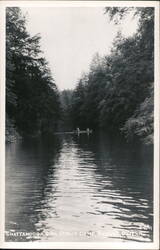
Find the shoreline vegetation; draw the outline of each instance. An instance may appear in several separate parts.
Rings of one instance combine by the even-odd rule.
[[[125,8],[109,7],[105,8],[105,15],[109,16],[111,22],[115,22],[115,25],[124,22],[127,15],[131,14],[138,19],[138,27],[136,33],[131,36],[126,38],[119,31],[114,41],[110,54],[101,57],[98,53],[95,54],[91,63],[89,72],[84,73],[78,81],[77,85],[74,90],[64,90],[60,92],[57,87],[54,79],[51,74],[48,63],[42,55],[40,44],[40,35],[31,36],[26,29],[26,18],[19,7],[6,7],[6,99],[6,141],[10,142],[18,138],[25,136],[39,136],[64,131],[74,131],[78,128],[82,130],[90,129],[94,131],[111,131],[114,133],[120,132],[129,142],[137,138],[146,144],[153,144],[153,136],[154,84],[154,8],[149,7],[137,8]]]

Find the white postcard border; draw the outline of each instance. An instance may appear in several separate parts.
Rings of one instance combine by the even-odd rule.
[[[0,143],[1,147],[0,154],[1,169],[0,182],[1,187],[0,198],[0,228],[2,229],[0,235],[0,248],[21,249],[92,249],[159,249],[159,144],[160,126],[159,128],[160,120],[160,75],[159,71],[160,67],[160,63],[159,48],[160,42],[159,27],[160,29],[159,10],[160,6],[159,1],[0,1],[0,41],[1,39],[0,48],[1,61],[0,64],[0,134]],[[129,6],[138,7],[155,7],[155,49],[154,53],[155,57],[155,64],[154,107],[154,234],[153,243],[130,243],[126,242],[122,243],[104,242],[15,242],[4,242],[4,236],[5,200],[5,8],[9,6],[30,7],[108,7],[131,7]]]

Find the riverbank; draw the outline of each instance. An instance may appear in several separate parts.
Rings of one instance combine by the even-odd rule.
[[[6,143],[10,143],[20,138],[21,138],[21,137],[17,131],[16,131],[13,121],[7,117],[6,120],[6,124],[5,135],[5,139]]]

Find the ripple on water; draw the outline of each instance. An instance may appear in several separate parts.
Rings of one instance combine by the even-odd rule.
[[[36,233],[30,236],[16,238],[10,237],[6,237],[7,241],[29,241],[31,240],[40,241],[118,241],[122,242],[126,241],[147,242],[152,241],[153,237],[152,229],[153,219],[152,188],[152,155],[148,153],[145,149],[137,146],[134,151],[124,144],[119,145],[119,141],[108,140],[104,138],[94,138],[68,136],[67,138],[58,138],[50,144],[42,143],[38,144],[31,142],[15,142],[14,145],[7,145],[6,152],[6,231],[11,232],[15,230]],[[41,238],[36,235],[37,232],[41,233]]]

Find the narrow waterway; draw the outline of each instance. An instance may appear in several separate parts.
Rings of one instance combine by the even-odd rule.
[[[75,135],[57,136],[44,139],[20,140],[6,145],[6,241],[104,241],[119,242],[127,241],[148,242],[152,241],[153,211],[153,152],[152,147],[147,146],[143,146],[139,143],[129,144],[117,137],[91,134],[90,136],[84,135],[79,136]]]

